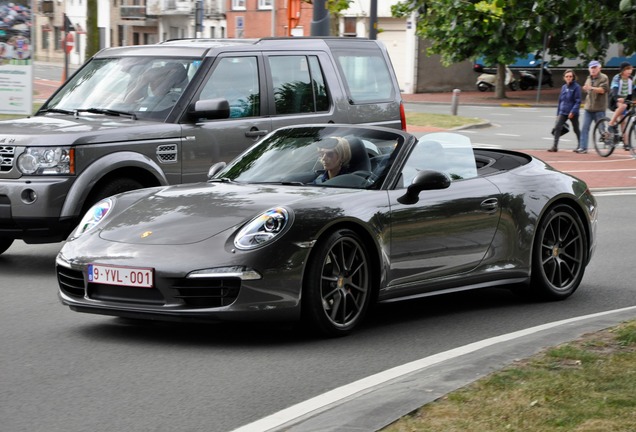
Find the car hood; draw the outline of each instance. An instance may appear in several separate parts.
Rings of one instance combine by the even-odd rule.
[[[181,134],[179,125],[154,122],[106,115],[81,113],[78,117],[60,114],[36,116],[25,118],[0,122],[0,142],[10,143],[17,146],[48,145],[71,145],[152,139],[173,137]]]
[[[349,189],[340,189],[313,187],[270,185],[251,185],[228,183],[202,183],[194,185],[183,185],[153,190],[153,192],[130,204],[124,200],[117,199],[114,210],[115,214],[106,220],[100,233],[100,237],[106,240],[134,244],[189,244],[204,240],[227,230],[234,230],[269,208],[280,206],[289,206],[301,200],[312,201],[321,197],[356,192]],[[118,212],[118,201],[126,209]]]

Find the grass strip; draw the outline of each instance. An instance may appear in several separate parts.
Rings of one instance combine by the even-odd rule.
[[[548,349],[528,359],[516,362],[503,370],[494,373],[422,407],[382,430],[384,432],[452,432],[479,431],[498,432],[521,431],[527,432],[560,431],[593,432],[636,432],[636,321],[630,321],[613,328],[586,335],[574,341]]]

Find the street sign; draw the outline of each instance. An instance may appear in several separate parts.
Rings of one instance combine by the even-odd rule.
[[[67,33],[66,37],[65,38],[65,50],[67,54],[71,53],[74,47],[74,37],[72,33]]]

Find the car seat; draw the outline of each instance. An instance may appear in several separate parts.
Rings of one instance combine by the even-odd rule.
[[[347,136],[343,137],[348,141],[350,147],[351,153],[351,159],[349,162],[349,168],[350,172],[361,171],[371,171],[371,163],[368,154],[367,150],[363,142],[358,138],[354,136]]]

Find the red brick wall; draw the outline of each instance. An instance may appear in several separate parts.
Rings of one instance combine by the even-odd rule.
[[[258,0],[246,0],[246,10],[232,10],[232,0],[226,0],[227,37],[232,38],[237,37],[237,31],[236,27],[237,17],[243,17],[243,38],[256,38],[272,36],[272,10],[258,10]],[[288,5],[290,0],[274,0],[276,17],[275,18],[275,36],[287,36],[288,20]],[[298,26],[303,26],[303,36],[310,36],[311,32],[311,23],[313,19],[313,5],[304,2],[300,2],[300,18]]]

